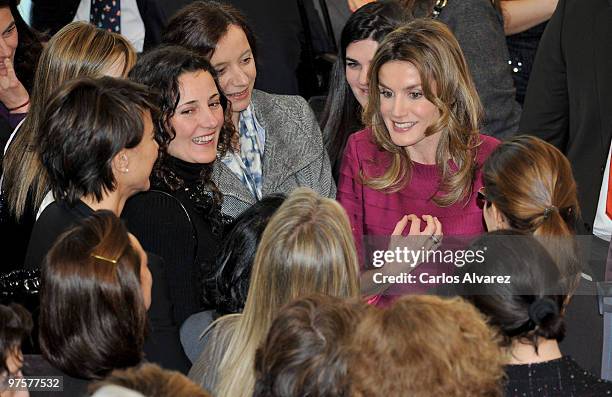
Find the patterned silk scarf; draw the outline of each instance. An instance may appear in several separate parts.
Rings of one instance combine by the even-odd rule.
[[[252,103],[249,107],[240,113],[239,127],[240,141],[240,155],[229,152],[222,160],[251,192],[254,197],[259,201],[262,197],[262,161],[264,149],[265,130],[256,119]]]

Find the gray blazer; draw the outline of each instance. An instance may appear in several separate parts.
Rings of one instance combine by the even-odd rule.
[[[336,188],[332,177],[330,162],[322,141],[322,134],[311,109],[301,96],[276,95],[254,90],[252,97],[256,118],[266,131],[262,170],[263,174],[263,183],[262,192],[263,196],[273,193],[289,193],[297,187],[309,187],[324,197],[335,198]],[[249,190],[233,172],[222,161],[215,161],[213,179],[223,196],[222,212],[234,218],[256,202]]]

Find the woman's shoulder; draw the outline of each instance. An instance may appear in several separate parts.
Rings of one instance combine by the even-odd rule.
[[[303,109],[310,109],[308,104],[305,99],[300,96],[296,95],[273,94],[258,90],[253,90],[252,97],[252,102],[254,103],[256,110],[265,113],[276,111],[296,113],[298,111],[303,111]]]
[[[369,126],[359,131],[353,133],[348,137],[347,144],[347,148],[349,147],[357,149],[363,153],[364,151],[367,153],[374,151],[378,149],[374,139],[373,131]]]
[[[495,149],[501,142],[496,138],[488,135],[480,134],[479,137],[479,143],[478,150],[477,159],[479,163],[484,162]]]

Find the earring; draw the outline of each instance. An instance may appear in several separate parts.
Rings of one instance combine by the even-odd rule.
[[[127,173],[130,172],[128,171],[130,170],[126,167],[124,171],[122,172]]]

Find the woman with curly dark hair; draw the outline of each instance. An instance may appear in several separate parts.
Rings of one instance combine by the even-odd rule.
[[[212,179],[214,161],[235,147],[237,135],[231,121],[229,104],[218,84],[215,71],[206,59],[191,51],[177,46],[166,46],[147,53],[139,60],[130,75],[133,80],[149,86],[159,92],[161,112],[155,123],[158,130],[171,138],[171,142],[162,150],[151,177],[152,191],[136,196],[127,203],[123,216],[128,220],[130,229],[139,239],[147,250],[163,257],[166,262],[171,298],[175,307],[175,318],[179,323],[201,308],[198,281],[210,271],[205,268],[200,271],[200,264],[213,262],[225,217],[221,213],[222,195]]]

